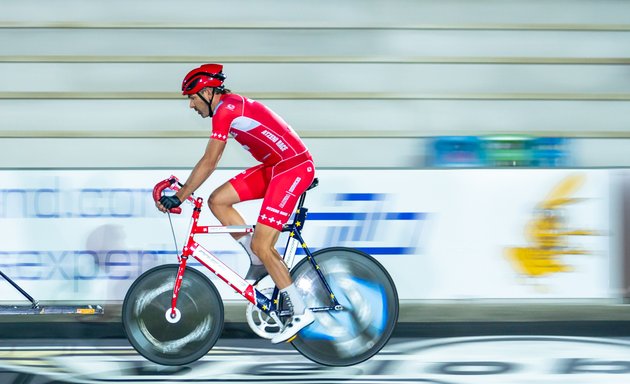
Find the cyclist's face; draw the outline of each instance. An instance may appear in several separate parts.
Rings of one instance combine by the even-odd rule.
[[[198,113],[204,118],[208,117],[209,115],[209,109],[207,104],[196,94],[193,94],[188,96],[190,101],[189,105],[191,109],[193,109]]]

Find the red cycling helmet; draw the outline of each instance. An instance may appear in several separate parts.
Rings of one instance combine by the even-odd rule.
[[[192,70],[186,75],[182,83],[182,95],[186,95],[195,94],[201,91],[203,88],[208,87],[223,89],[223,83],[226,77],[222,72],[223,65],[219,64],[204,64],[199,67]]]

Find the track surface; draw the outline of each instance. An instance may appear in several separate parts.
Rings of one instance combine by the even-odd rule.
[[[475,336],[432,338],[393,338],[381,352],[370,360],[352,367],[326,367],[317,365],[305,359],[289,345],[274,346],[264,340],[252,338],[222,338],[208,355],[192,365],[179,367],[162,367],[146,361],[133,350],[125,339],[0,339],[0,384],[88,383],[432,383],[455,384],[480,383],[539,383],[552,384],[556,383],[587,384],[630,383],[630,338],[571,336],[508,335],[504,336]]]

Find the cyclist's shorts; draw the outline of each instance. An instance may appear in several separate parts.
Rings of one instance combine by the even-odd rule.
[[[241,201],[245,201],[264,198],[261,210],[257,221],[280,231],[289,218],[301,194],[310,186],[314,179],[315,169],[311,155],[307,152],[271,165],[261,164],[246,170],[232,178],[230,182],[238,194]]]

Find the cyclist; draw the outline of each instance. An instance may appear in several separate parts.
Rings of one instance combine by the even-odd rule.
[[[248,151],[260,164],[243,171],[216,189],[209,197],[208,203],[212,212],[223,225],[245,225],[245,221],[233,205],[239,202],[262,198],[263,202],[253,234],[232,234],[250,256],[251,264],[245,279],[257,280],[268,273],[293,311],[293,315],[278,334],[272,340],[273,344],[289,340],[302,329],[314,321],[313,313],[306,308],[303,298],[293,283],[287,268],[275,246],[283,225],[287,222],[300,196],[310,185],[314,178],[315,167],[309,151],[296,133],[281,117],[259,102],[234,93],[224,87],[225,77],[222,64],[205,64],[188,72],[182,83],[182,94],[189,97],[189,106],[204,118],[212,117],[212,132],[204,154],[195,166],[185,184],[175,195],[162,197],[155,205],[163,212],[178,206],[198,188],[216,169],[227,142],[228,135],[232,137]]]

